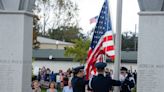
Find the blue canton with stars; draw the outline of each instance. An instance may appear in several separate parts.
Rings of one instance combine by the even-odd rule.
[[[105,1],[102,8],[99,16],[98,21],[95,28],[94,34],[92,39],[91,46],[90,46],[92,49],[93,50],[96,46],[100,39],[106,32],[107,31],[111,31],[112,27],[111,29],[111,23],[109,15],[109,13],[108,0],[105,0]]]

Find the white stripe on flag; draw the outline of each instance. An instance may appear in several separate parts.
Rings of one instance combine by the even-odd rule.
[[[109,40],[111,41],[107,41],[103,43],[103,48],[106,47],[110,46],[114,46],[114,44],[113,40]]]
[[[107,51],[106,54],[111,56],[114,55],[115,55],[115,51],[113,50],[109,51]]]
[[[113,36],[113,32],[111,31],[107,31],[104,35],[104,37],[109,36]]]

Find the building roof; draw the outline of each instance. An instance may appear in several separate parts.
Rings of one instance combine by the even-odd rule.
[[[48,44],[52,44],[65,45],[73,45],[73,43],[67,42],[62,41],[48,38],[44,37],[39,37],[41,36],[37,37],[37,40],[41,43]]]

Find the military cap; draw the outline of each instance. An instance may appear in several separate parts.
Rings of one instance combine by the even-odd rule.
[[[103,62],[99,62],[95,64],[95,67],[98,69],[102,69],[106,67],[107,65],[107,64]]]
[[[73,69],[73,73],[78,73],[79,71],[84,69],[84,66],[79,66],[74,68]]]
[[[121,67],[121,71],[127,71],[129,70],[125,67]]]

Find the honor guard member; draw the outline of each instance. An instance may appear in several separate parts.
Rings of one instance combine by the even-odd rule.
[[[135,85],[135,81],[131,74],[129,72],[128,74],[128,69],[126,67],[122,67],[121,70],[120,80],[121,82],[121,91],[119,92],[131,92],[131,90]]]
[[[120,86],[121,84],[121,82],[120,81],[112,80],[111,77],[106,77],[104,76],[105,70],[104,68],[108,65],[107,64],[102,62],[99,62],[95,64],[95,66],[97,69],[98,75],[92,78],[89,82],[89,86],[93,91],[94,92],[107,92],[111,91],[113,85],[114,86]]]
[[[84,66],[80,66],[78,67],[77,67],[73,69],[74,77],[73,76],[71,83],[72,81],[73,92],[85,92],[85,85],[89,82],[85,80],[84,75]]]

